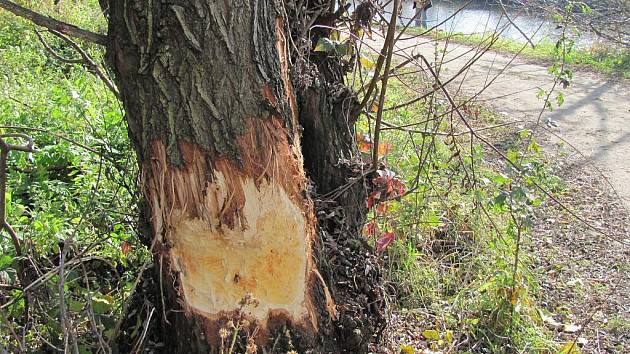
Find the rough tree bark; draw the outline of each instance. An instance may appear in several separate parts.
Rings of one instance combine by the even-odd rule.
[[[110,0],[106,5],[109,24],[108,63],[114,70],[129,124],[129,133],[137,152],[140,168],[146,243],[153,250],[155,262],[135,299],[118,341],[121,353],[153,343],[153,349],[168,353],[206,353],[220,350],[220,329],[241,312],[255,329],[251,339],[268,352],[364,352],[383,324],[379,266],[368,245],[361,239],[360,231],[366,217],[365,192],[361,171],[354,166],[353,119],[349,114],[357,104],[355,95],[343,85],[343,69],[336,58],[318,57],[305,58],[290,49],[289,41],[299,40],[300,27],[291,21],[297,14],[295,4],[266,0],[219,1],[208,0],[162,1],[154,0]],[[310,69],[315,80],[296,89],[290,78],[290,60],[316,63]],[[242,308],[239,303],[247,293],[256,298],[259,305]],[[133,330],[138,318],[149,323],[146,331]],[[346,191],[329,200],[322,196],[341,187]],[[240,337],[236,345],[243,352],[246,344]],[[307,1],[304,6],[320,5]]]

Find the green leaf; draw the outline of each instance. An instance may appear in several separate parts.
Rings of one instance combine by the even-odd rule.
[[[564,345],[558,353],[559,354],[579,354],[580,352],[578,348],[578,344],[573,341],[568,341],[568,342],[564,344]]]
[[[453,332],[451,330],[447,330],[445,333],[445,337],[446,341],[450,344],[452,344],[453,340]]]
[[[352,53],[353,47],[351,42],[347,40],[340,44],[336,45],[335,49],[338,54],[342,56],[351,55]]]
[[[319,39],[317,44],[314,50],[316,52],[331,52],[335,50],[335,45],[333,41],[332,41],[328,38],[323,37]]]
[[[106,313],[110,311],[111,307],[111,305],[106,299],[97,297],[93,297],[92,300],[92,307],[95,314],[101,315]]]
[[[403,354],[414,354],[415,352],[414,348],[412,346],[408,345],[401,345],[401,348],[400,353]]]
[[[366,57],[362,56],[360,56],[359,61],[364,68],[369,69],[373,68],[375,64],[373,61]]]
[[[79,346],[78,344],[78,350],[79,354],[92,354],[92,352],[89,346],[80,344]]]
[[[424,330],[422,333],[422,334],[425,339],[432,340],[438,340],[440,339],[440,335],[439,331],[435,330]]]
[[[557,99],[557,104],[558,106],[562,106],[564,102],[564,97],[563,93],[559,92],[561,93],[558,93],[557,97],[556,101]]]
[[[434,210],[432,210],[427,212],[424,216],[424,222],[431,227],[439,227],[443,224],[441,220],[440,219],[440,215]]]
[[[13,257],[6,255],[2,255],[0,258],[0,270],[3,270],[7,268],[12,265],[13,259]]]
[[[71,311],[75,312],[79,312],[83,310],[83,308],[84,304],[82,302],[71,299],[68,302],[68,309]]]

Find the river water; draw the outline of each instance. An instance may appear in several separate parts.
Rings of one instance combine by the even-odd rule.
[[[515,26],[511,25],[499,5],[492,1],[473,1],[465,7],[468,1],[456,0],[433,0],[433,6],[426,12],[426,18],[422,17],[422,22],[418,15],[411,26],[421,26],[430,28],[436,25],[438,29],[454,33],[473,34],[481,34],[489,32],[500,32],[500,36],[521,42],[526,42],[525,38]],[[506,6],[507,13],[514,24],[536,43],[544,39],[556,41],[562,30],[557,28],[556,24],[542,16],[526,12],[522,9]],[[403,24],[407,24],[415,15],[417,10],[413,8],[413,1],[403,0],[403,9],[398,21]],[[587,34],[583,34],[578,38],[574,38],[578,47],[589,46],[593,41],[593,37]],[[391,2],[386,8],[386,19],[391,15]]]

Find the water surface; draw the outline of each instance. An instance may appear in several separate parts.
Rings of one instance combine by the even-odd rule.
[[[403,9],[398,21],[404,25],[411,21],[413,26],[432,27],[437,26],[438,29],[454,33],[473,34],[481,34],[489,32],[500,32],[501,37],[525,43],[526,39],[518,30],[515,25],[535,43],[545,39],[554,41],[559,38],[561,31],[556,24],[541,14],[530,13],[518,7],[506,6],[507,13],[514,24],[513,26],[506,17],[500,5],[493,1],[474,1],[467,5],[468,1],[458,0],[434,0],[433,5],[426,13],[426,17],[416,16],[416,11],[413,7],[413,1],[403,0]],[[582,34],[579,38],[575,38],[577,46],[584,46],[592,43],[593,37],[587,34]],[[386,8],[386,13],[391,14],[391,2]]]

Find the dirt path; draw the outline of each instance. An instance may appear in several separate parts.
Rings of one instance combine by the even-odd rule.
[[[593,164],[603,171],[621,198],[626,208],[630,208],[630,80],[615,80],[604,76],[586,72],[577,72],[570,86],[566,89],[557,88],[564,93],[565,101],[562,106],[551,111],[545,111],[542,116],[543,125],[547,118],[557,123],[557,127],[549,127],[556,133],[584,154],[582,164]],[[492,80],[496,79],[480,95],[477,101],[507,115],[512,119],[536,122],[543,105],[543,100],[536,97],[539,89],[549,90],[553,84],[553,78],[548,72],[548,66],[534,63],[518,58],[510,63],[513,55],[488,52],[473,64],[469,70],[448,84],[448,90],[471,97]],[[442,80],[446,81],[463,68],[476,54],[476,49],[463,45],[451,43],[447,46],[443,64]],[[429,61],[434,62],[435,43],[427,43],[428,38],[421,37],[414,39],[408,39],[398,43],[397,47],[403,49],[405,53],[423,53]],[[438,49],[444,49],[445,45],[441,42]],[[381,43],[374,43],[378,49]]]

